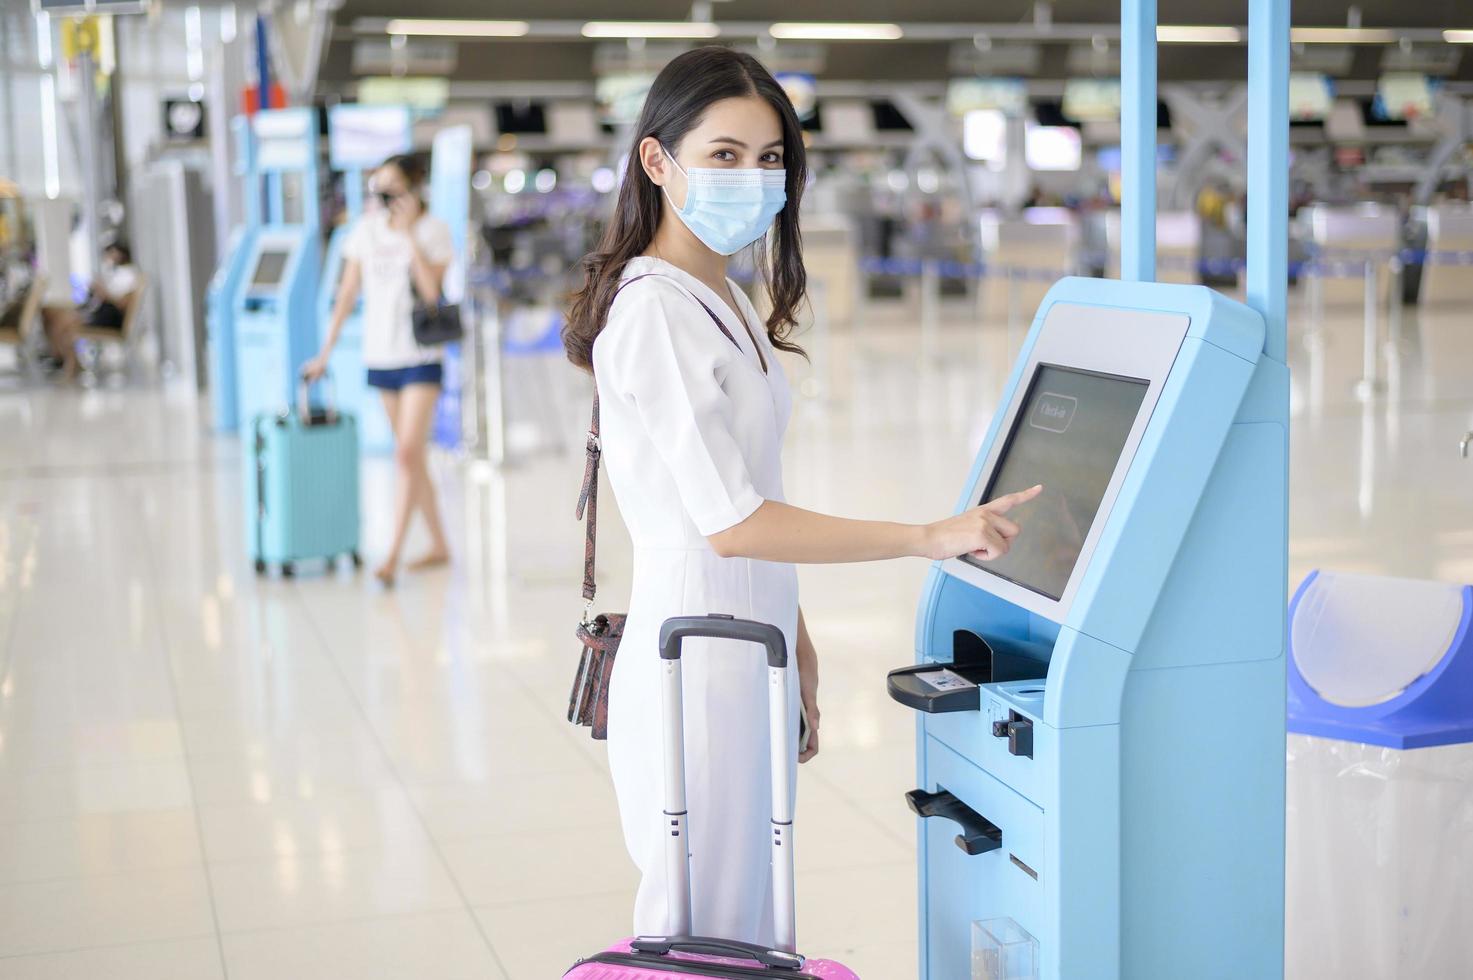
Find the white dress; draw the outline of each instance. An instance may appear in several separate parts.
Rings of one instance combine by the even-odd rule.
[[[780,450],[791,410],[791,391],[757,315],[742,292],[731,286],[752,333],[736,318],[728,300],[668,262],[640,256],[627,265],[624,278],[658,273],[621,289],[593,349],[593,362],[600,399],[603,458],[609,481],[634,544],[633,588],[628,620],[611,681],[607,747],[627,846],[642,875],[634,912],[635,934],[667,933],[657,631],[667,617],[718,612],[778,625],[795,651],[798,602],[796,570],[789,564],[717,556],[705,537],[740,523],[766,500],[784,500]],[[684,717],[694,933],[761,943],[772,942],[769,755],[765,658],[754,644],[694,639],[683,646]],[[740,349],[717,328],[696,297],[722,318]],[[798,726],[798,682],[790,673],[792,726]],[[765,376],[752,345],[754,336],[769,367]],[[789,762],[789,784],[795,782],[796,758]]]

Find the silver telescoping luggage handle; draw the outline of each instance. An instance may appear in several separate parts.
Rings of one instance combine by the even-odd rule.
[[[666,868],[670,913],[669,931],[672,936],[687,937],[691,934],[691,892],[685,782],[681,644],[688,637],[731,639],[761,644],[767,654],[771,761],[773,902],[776,950],[790,954],[796,951],[795,881],[791,839],[793,815],[787,765],[794,752],[795,733],[788,717],[789,689],[786,640],[779,627],[722,614],[669,618],[660,629],[664,734],[664,764]]]
[[[312,424],[309,394],[312,383],[303,372],[298,374],[297,411],[300,422],[303,426]],[[335,383],[330,369],[325,369],[317,380],[322,382],[326,390],[326,400],[324,406],[327,425],[334,424],[338,415]]]

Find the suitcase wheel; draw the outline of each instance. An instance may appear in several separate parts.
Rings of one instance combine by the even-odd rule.
[[[361,556],[357,550],[354,550],[349,553],[350,560],[355,570],[360,570],[363,564]]]
[[[281,564],[281,574],[283,578],[290,578],[294,577],[294,567],[293,563],[288,561]]]
[[[267,566],[265,561],[261,559],[256,559],[254,563],[255,572],[257,576],[263,576],[267,570]]]

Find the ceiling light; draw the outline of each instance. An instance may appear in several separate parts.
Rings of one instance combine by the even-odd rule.
[[[530,29],[529,24],[524,21],[429,19],[400,18],[388,20],[385,33],[393,35],[443,36],[454,37],[521,37],[527,35]]]
[[[1239,43],[1242,38],[1240,28],[1227,26],[1167,25],[1159,25],[1157,29],[1157,41],[1163,43]]]
[[[853,40],[897,40],[904,35],[899,25],[888,23],[863,23],[817,22],[805,23],[787,22],[772,24],[769,30],[772,37],[782,40],[838,41]]]
[[[1291,41],[1296,43],[1377,44],[1391,43],[1397,40],[1397,35],[1393,30],[1382,28],[1374,28],[1301,27],[1291,29]]]
[[[591,21],[582,26],[582,36],[590,38],[618,38],[679,39],[709,39],[719,36],[721,28],[710,22],[658,21]]]
[[[1473,30],[1459,30],[1450,29],[1442,31],[1443,40],[1448,43],[1466,43],[1473,44]]]

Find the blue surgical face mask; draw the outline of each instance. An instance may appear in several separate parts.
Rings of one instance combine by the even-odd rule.
[[[665,194],[677,214],[694,235],[713,251],[722,255],[732,255],[762,237],[786,203],[786,170],[761,169],[681,168],[670,151],[661,146],[668,160],[686,176],[687,190],[684,207],[675,207],[666,189]]]

